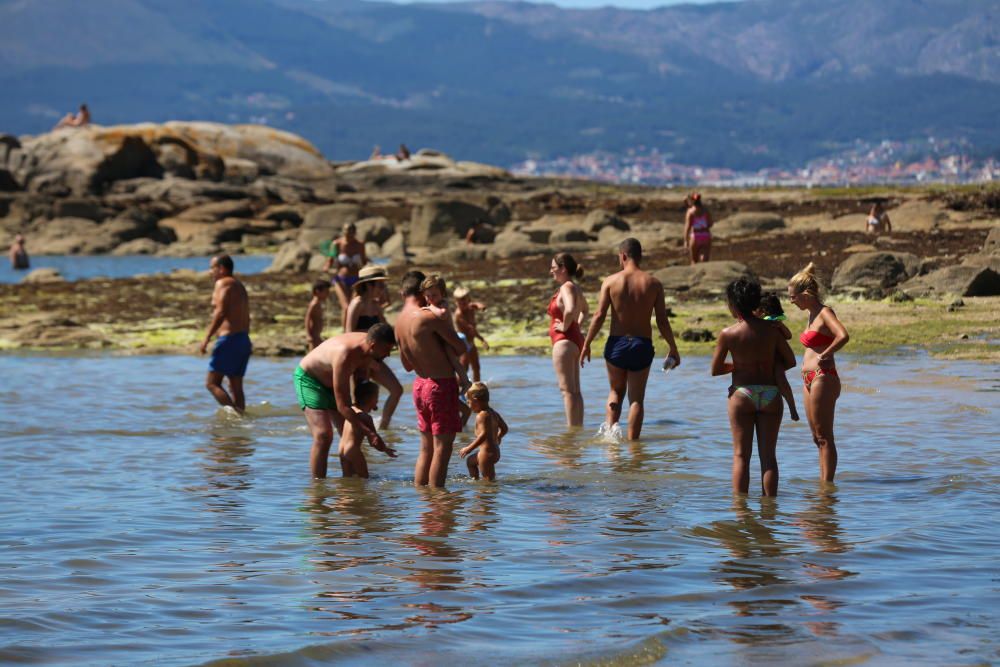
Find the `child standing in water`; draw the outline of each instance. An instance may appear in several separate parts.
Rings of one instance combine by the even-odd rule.
[[[508,426],[500,414],[489,406],[489,389],[485,383],[475,381],[466,393],[471,407],[477,415],[475,430],[475,438],[472,443],[460,450],[460,456],[467,459],[467,466],[471,477],[477,480],[483,477],[491,481],[495,480],[495,465],[500,459],[500,442],[508,431]],[[478,453],[474,456],[468,456],[478,448]]]
[[[331,285],[328,280],[315,280],[312,289],[312,297],[309,303],[305,319],[306,336],[309,350],[313,350],[323,342],[322,333],[324,325],[324,305],[330,295]]]
[[[369,475],[367,464],[362,448],[362,441],[365,435],[355,429],[349,421],[345,421],[339,445],[339,458],[341,465],[343,477],[359,477],[367,479]],[[356,383],[354,391],[354,402],[352,409],[361,421],[374,432],[376,427],[369,413],[377,409],[379,388],[376,383],[368,381]],[[381,451],[391,458],[396,458],[396,451],[385,444]]]
[[[778,296],[774,292],[763,294],[760,302],[759,315],[762,320],[770,322],[778,330],[787,341],[791,338],[791,332],[783,323],[786,318]],[[793,421],[799,421],[800,419],[796,409],[794,395],[788,382],[785,373],[779,366],[775,364],[775,383],[788,406],[790,416]]]
[[[461,360],[467,369],[471,368],[473,382],[479,382],[481,378],[479,356],[476,341],[481,341],[485,349],[489,350],[489,344],[478,331],[476,319],[476,311],[485,310],[486,306],[479,302],[472,302],[468,288],[460,288],[454,290],[453,295],[456,301],[457,308],[454,317],[454,325],[460,336],[464,336],[468,351],[462,356]]]

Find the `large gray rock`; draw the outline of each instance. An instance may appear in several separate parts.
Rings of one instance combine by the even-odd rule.
[[[992,228],[988,234],[983,247],[983,251],[987,253],[1000,253],[1000,224]]]
[[[205,221],[217,221],[229,218],[251,218],[254,214],[253,202],[248,199],[233,199],[231,200],[217,201],[196,205],[181,212],[174,217],[188,220]]]
[[[0,192],[13,192],[21,190],[21,186],[17,181],[12,173],[8,169],[0,168]]]
[[[910,296],[940,296],[945,295],[972,296],[993,296],[1000,295],[1000,273],[988,268],[961,265],[945,267],[928,274],[914,278],[902,285],[900,289]]]
[[[139,255],[155,255],[159,253],[164,249],[164,245],[152,239],[146,238],[139,238],[123,243],[114,248],[111,254],[116,256]]]
[[[510,230],[502,232],[496,236],[493,244],[489,245],[487,257],[491,259],[504,259],[513,257],[543,254],[551,251],[548,244],[534,243],[529,235],[519,231]]]
[[[487,220],[487,213],[485,209],[462,201],[431,201],[415,206],[411,214],[409,242],[415,246],[443,247],[453,240],[463,238],[476,220]]]
[[[739,213],[716,222],[712,228],[713,233],[726,237],[750,235],[764,233],[774,230],[785,228],[785,222],[782,217],[774,213],[756,212]]]
[[[357,221],[356,225],[358,238],[367,243],[370,242],[380,245],[386,242],[395,232],[394,226],[384,217],[371,217]]]
[[[667,267],[655,272],[654,276],[661,281],[666,291],[681,293],[688,293],[702,295],[715,295],[724,294],[725,290],[729,283],[741,277],[753,277],[752,273],[744,264],[733,261],[712,261],[689,265]]]
[[[405,261],[406,257],[406,244],[405,235],[401,232],[397,232],[381,245],[381,254],[396,261]]]
[[[54,217],[69,217],[84,218],[99,222],[109,217],[109,211],[100,205],[99,201],[93,198],[85,197],[70,197],[58,199],[54,202]]]
[[[21,281],[23,283],[37,283],[64,282],[65,280],[59,271],[53,268],[40,268],[32,271],[25,276]]]
[[[920,269],[921,260],[911,253],[877,251],[857,253],[850,256],[837,267],[832,277],[832,288],[836,291],[859,291],[882,290],[895,286],[917,275]]]
[[[91,220],[82,218],[58,218],[50,220],[36,222],[30,229],[31,250],[34,254],[95,254],[109,252],[118,242],[101,233],[101,224]]]
[[[338,237],[342,235],[344,226],[350,223],[357,223],[361,218],[362,214],[360,205],[347,203],[341,203],[315,207],[307,212],[300,230],[298,240],[309,247],[317,247],[322,243]]]
[[[581,229],[564,227],[553,230],[550,235],[548,240],[548,244],[554,246],[560,246],[569,243],[589,243],[596,239]]]
[[[616,214],[610,211],[604,210],[594,210],[589,213],[584,222],[584,229],[591,234],[598,234],[604,229],[609,227],[619,231],[626,232],[630,230],[630,225]]]
[[[275,256],[271,264],[266,270],[268,272],[304,272],[309,268],[310,262],[314,254],[309,247],[302,244],[297,241],[290,241],[281,246]]]

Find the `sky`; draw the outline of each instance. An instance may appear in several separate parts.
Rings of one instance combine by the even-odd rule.
[[[681,4],[711,4],[721,0],[537,0],[539,1],[564,7],[583,8],[592,8],[610,5],[626,9],[648,9],[661,6]],[[454,0],[393,0],[397,2],[448,2]]]

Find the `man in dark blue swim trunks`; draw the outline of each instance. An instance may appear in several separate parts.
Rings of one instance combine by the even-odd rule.
[[[234,262],[227,254],[211,258],[209,271],[215,283],[212,299],[213,312],[212,319],[200,348],[201,355],[205,353],[213,335],[218,334],[217,342],[212,351],[205,386],[221,405],[232,407],[241,413],[245,410],[245,399],[243,391],[243,380],[252,348],[249,336],[250,318],[247,292],[241,282],[233,277]],[[222,387],[223,377],[228,379],[231,395]]]
[[[642,254],[641,245],[637,239],[627,238],[619,246],[619,259],[622,270],[605,279],[602,284],[598,306],[591,323],[580,356],[581,367],[590,359],[592,342],[602,328],[609,308],[612,316],[610,335],[604,351],[610,388],[604,428],[614,429],[619,421],[626,392],[630,403],[628,419],[628,440],[639,439],[644,415],[643,401],[650,367],[655,355],[652,340],[651,316],[655,315],[658,330],[668,345],[668,354],[680,364],[680,358],[666,311],[662,283],[650,274],[640,269]]]

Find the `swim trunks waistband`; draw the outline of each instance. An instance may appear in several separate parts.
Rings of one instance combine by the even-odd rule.
[[[458,384],[456,378],[427,378],[417,377],[413,384],[412,395],[417,414],[418,430],[423,433],[429,432],[434,435],[453,434],[460,432],[462,428],[459,410]]]
[[[294,372],[294,384],[300,409],[308,408],[322,410],[336,409],[336,400],[332,389],[324,385],[300,366],[297,366]]]
[[[650,338],[630,336],[610,336],[605,344],[604,356],[607,362],[616,367],[633,372],[645,370],[651,365],[655,355],[653,344]]]
[[[209,362],[209,370],[227,377],[244,377],[252,349],[252,344],[248,332],[242,331],[219,336],[212,350]]]

